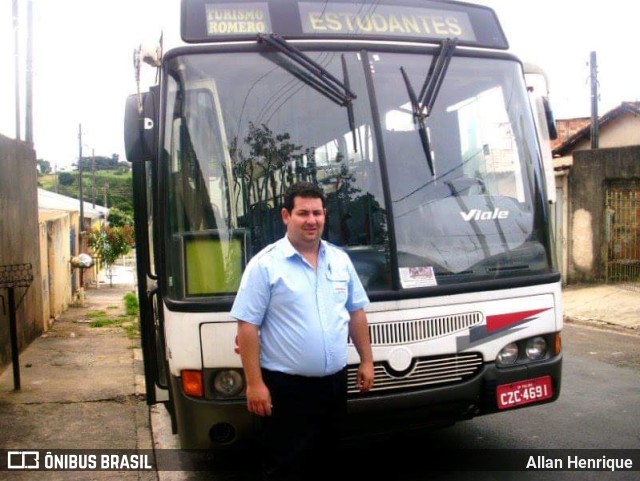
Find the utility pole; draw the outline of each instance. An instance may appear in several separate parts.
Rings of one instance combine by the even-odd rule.
[[[78,251],[81,252],[82,246],[82,241],[84,226],[84,217],[83,194],[83,178],[82,174],[83,172],[82,145],[82,127],[80,122],[78,131],[79,151],[79,162],[78,166],[79,172],[79,190],[80,212],[80,224],[78,238],[79,239],[78,246]]]
[[[28,0],[27,5],[27,41],[26,64],[26,72],[25,117],[25,141],[33,147],[33,4],[32,0]]]
[[[95,209],[96,197],[96,176],[95,155],[95,149],[92,149],[92,191],[93,209]]]
[[[108,208],[108,198],[107,193],[109,188],[109,184],[107,183],[105,184],[104,193],[104,207],[107,208]]]
[[[18,0],[13,0],[12,5],[14,36],[14,55],[15,77],[15,118],[16,140],[21,140],[21,126],[20,103],[20,91],[19,84],[20,86],[19,63],[19,19]]]
[[[596,52],[592,51],[590,55],[590,70],[591,92],[591,149],[599,149],[599,129],[598,106],[598,91],[597,68]]]

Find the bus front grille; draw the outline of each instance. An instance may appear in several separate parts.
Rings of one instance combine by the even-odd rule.
[[[421,342],[457,333],[478,325],[483,322],[483,315],[479,311],[460,314],[428,318],[369,324],[369,332],[372,346],[382,346],[403,344]]]
[[[467,353],[455,355],[415,358],[410,367],[405,373],[398,373],[393,371],[386,362],[378,362],[374,363],[375,376],[374,385],[370,392],[401,391],[461,382],[474,377],[482,367],[483,363],[482,356],[478,353]],[[356,380],[358,365],[349,365],[348,370],[348,394],[354,394],[358,392]]]

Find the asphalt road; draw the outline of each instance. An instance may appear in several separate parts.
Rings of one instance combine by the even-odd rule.
[[[640,480],[640,472],[598,472],[594,471],[550,472],[450,472],[433,467],[442,461],[441,454],[448,452],[458,453],[446,460],[452,467],[465,464],[460,457],[460,450],[503,450],[504,456],[542,449],[631,449],[640,450],[640,336],[568,324],[563,331],[563,347],[564,355],[562,392],[558,401],[550,404],[481,417],[440,430],[407,434],[376,440],[363,440],[344,453],[348,478],[369,479],[427,480],[434,479],[457,480],[473,479],[482,480],[599,480],[603,479]],[[235,459],[227,458],[225,468],[217,473],[166,471],[159,472],[160,481],[196,480],[259,479],[255,474],[256,465],[251,461],[256,453],[244,452]],[[169,434],[164,411],[157,408],[152,418],[156,448],[175,447],[175,437]]]

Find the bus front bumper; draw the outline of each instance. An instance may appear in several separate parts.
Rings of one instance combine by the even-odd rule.
[[[513,409],[553,402],[558,398],[561,388],[562,354],[550,359],[527,365],[499,368],[492,363],[486,364],[474,378],[457,384],[406,392],[357,394],[350,397],[347,433],[349,437],[370,434],[389,433],[451,425],[458,421],[499,411],[496,392],[498,386],[547,376],[551,377],[552,394],[550,398],[534,403],[517,406]],[[171,380],[178,432],[182,449],[220,449],[241,447],[256,440],[259,427],[259,418],[250,414],[247,409],[245,400],[218,402],[193,398],[185,395],[181,388],[180,378],[172,376]]]
[[[547,376],[551,377],[552,394],[550,398],[534,403],[521,405],[508,410],[527,407],[555,401],[561,393],[562,354],[541,362],[505,368],[498,368],[492,363],[486,364],[474,378],[462,383],[390,395],[378,395],[372,394],[361,396],[355,395],[349,405],[349,421],[348,432],[353,435],[361,433],[385,433],[452,425],[458,421],[501,411],[498,406],[496,390],[498,386]]]

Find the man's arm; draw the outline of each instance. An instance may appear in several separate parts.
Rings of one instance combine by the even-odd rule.
[[[373,358],[366,316],[364,309],[360,309],[350,313],[349,332],[351,338],[357,350],[360,357],[360,364],[357,375],[357,387],[362,392],[366,392],[370,390],[373,385],[374,379],[374,375]]]
[[[270,393],[263,380],[259,361],[260,355],[259,326],[244,321],[238,320],[238,343],[243,367],[247,383],[246,393],[248,410],[252,413],[262,416],[270,416],[272,406]]]

